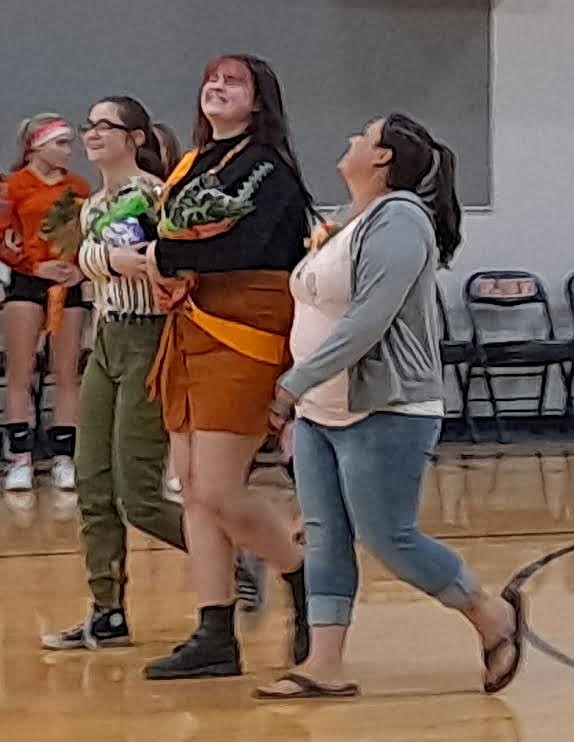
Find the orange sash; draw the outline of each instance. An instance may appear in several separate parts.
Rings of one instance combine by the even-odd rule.
[[[260,362],[282,367],[288,356],[288,338],[233,321],[221,318],[203,311],[188,297],[183,306],[183,315],[190,320],[207,334],[224,345],[241,354]],[[155,360],[146,381],[150,399],[168,400],[170,394],[177,393],[177,379],[181,377],[177,367],[182,363],[182,355],[178,346],[175,322],[177,309],[168,315]]]
[[[169,313],[156,358],[147,380],[151,399],[165,399],[170,390],[176,365],[181,358],[177,343],[175,328],[175,314],[179,312],[216,340],[236,352],[260,362],[280,366],[284,364],[288,355],[288,338],[234,321],[212,315],[199,308],[189,296],[184,303]],[[199,152],[197,149],[186,154],[167,180],[160,201],[160,206],[164,205],[171,188],[187,175]]]
[[[164,184],[163,190],[159,200],[159,206],[163,207],[169,195],[171,189],[186,176],[195,162],[199,153],[199,149],[193,149],[186,153],[167,179]]]
[[[273,365],[282,365],[285,361],[287,349],[287,338],[285,337],[230,320],[225,319],[209,314],[202,310],[189,297],[184,308],[185,316],[206,333],[229,348],[255,360]]]

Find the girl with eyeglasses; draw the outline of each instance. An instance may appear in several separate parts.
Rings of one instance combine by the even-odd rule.
[[[109,97],[94,105],[80,128],[89,161],[101,172],[102,186],[84,205],[81,217],[84,238],[79,255],[80,268],[93,283],[97,325],[95,344],[83,377],[77,462],[79,485],[79,499],[89,580],[94,603],[86,621],[66,631],[41,637],[43,647],[57,650],[120,646],[131,642],[125,611],[127,537],[124,516],[130,524],[184,551],[185,545],[180,507],[162,497],[163,468],[167,451],[167,437],[163,427],[159,402],[149,401],[145,383],[164,324],[164,316],[156,309],[146,271],[145,247],[155,233],[155,200],[164,176],[159,144],[148,113],[138,101],[128,97]]]

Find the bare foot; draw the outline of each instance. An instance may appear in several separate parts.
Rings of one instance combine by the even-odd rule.
[[[522,610],[522,597],[518,589],[506,588],[503,596],[493,597],[483,593],[481,599],[463,611],[476,628],[482,639],[485,669],[483,678],[485,690],[490,693],[496,692],[506,686],[514,676],[520,659],[520,640],[519,631],[522,627],[522,617],[518,615]]]
[[[484,657],[485,666],[483,680],[485,690],[490,693],[499,691],[510,682],[518,664],[520,649],[520,639],[517,635],[520,628],[519,624],[520,618],[514,605],[502,598],[497,598],[496,609],[499,615],[498,627],[496,633],[491,632],[483,637]],[[507,675],[507,681],[503,682]]]

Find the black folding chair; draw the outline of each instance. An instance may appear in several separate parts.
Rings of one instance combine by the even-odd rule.
[[[477,439],[476,427],[469,406],[470,371],[476,360],[476,347],[471,340],[454,339],[447,313],[444,298],[440,287],[437,283],[437,301],[438,305],[441,337],[440,344],[441,357],[443,369],[443,379],[448,366],[453,369],[458,392],[461,402],[461,415],[467,426],[474,443]],[[446,409],[447,416],[455,414],[459,411]]]
[[[567,409],[569,414],[571,414],[573,409],[573,394],[572,390],[574,379],[574,339],[572,345],[572,354],[570,367],[567,379]],[[572,321],[574,325],[574,272],[567,277],[565,284],[566,297],[570,312]]]
[[[557,340],[545,289],[539,277],[529,272],[505,270],[501,271],[483,271],[473,274],[466,282],[464,293],[473,329],[473,340],[476,347],[477,361],[471,369],[470,378],[484,378],[488,396],[480,398],[469,398],[469,403],[480,401],[489,403],[495,418],[499,441],[505,440],[502,422],[503,413],[513,412],[522,415],[534,412],[532,407],[503,407],[504,403],[536,402],[539,417],[549,412],[568,413],[570,405],[568,393],[565,409],[559,410],[546,409],[545,404],[550,367],[557,366],[565,390],[568,382],[565,366],[572,360],[572,340]],[[496,395],[495,379],[520,379],[534,377],[540,381],[537,394],[520,394],[503,397]],[[538,329],[527,325],[525,313],[527,306],[536,310]],[[487,318],[498,320],[493,328],[488,326]]]

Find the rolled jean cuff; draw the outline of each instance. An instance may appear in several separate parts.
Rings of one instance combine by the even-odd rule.
[[[349,626],[351,621],[353,606],[353,599],[348,597],[329,595],[311,595],[308,599],[308,622],[311,626],[332,625]]]
[[[469,605],[480,592],[480,584],[464,563],[461,565],[455,579],[434,597],[446,607],[460,609]]]

